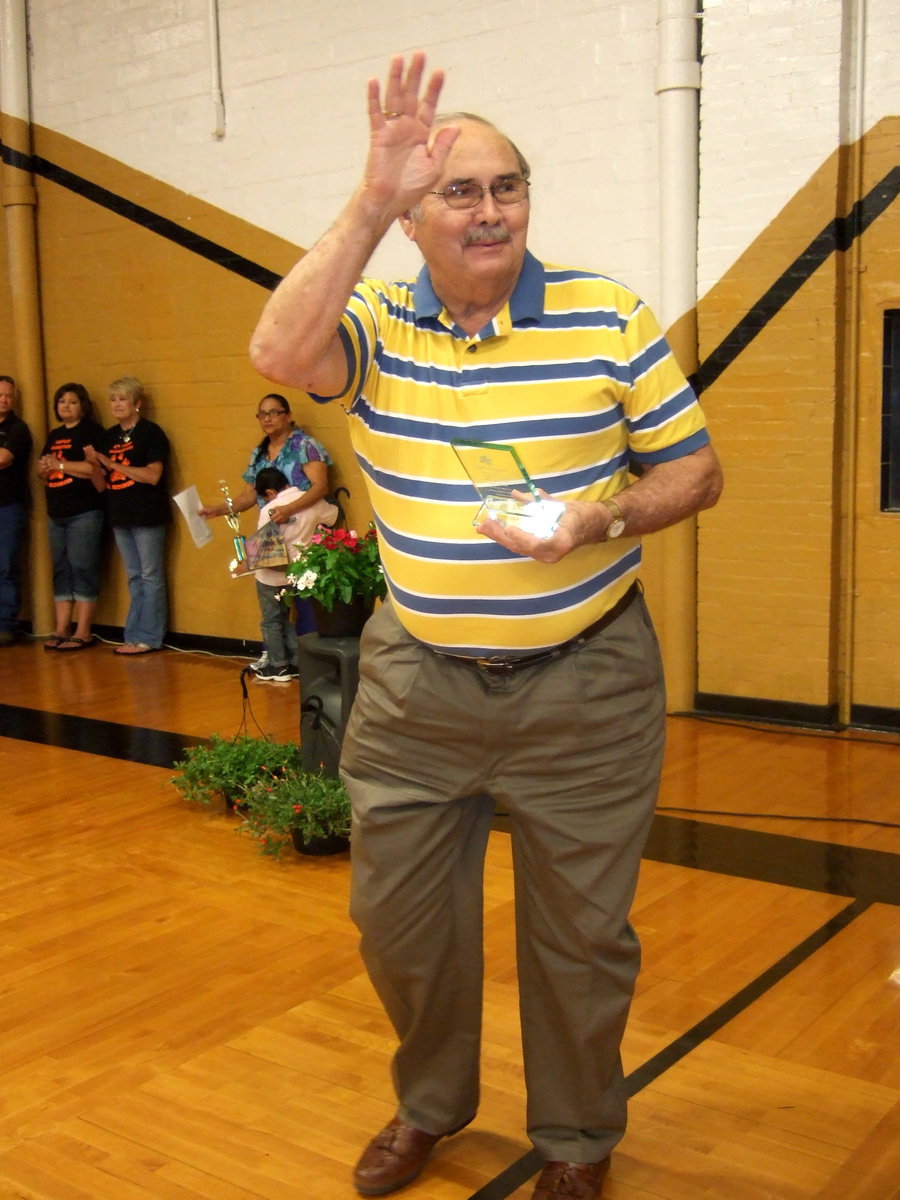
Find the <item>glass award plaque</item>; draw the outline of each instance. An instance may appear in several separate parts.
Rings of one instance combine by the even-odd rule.
[[[552,536],[565,509],[563,502],[541,499],[516,449],[511,445],[456,439],[451,444],[482,502],[472,522],[476,526],[489,517],[503,525],[516,526],[542,539]],[[513,496],[513,492],[527,493],[533,498],[523,501]]]

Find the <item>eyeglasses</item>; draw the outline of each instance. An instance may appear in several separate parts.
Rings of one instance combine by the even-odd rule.
[[[272,409],[268,410],[261,410],[257,412],[256,417],[260,420],[271,418],[281,415],[285,415],[288,410],[276,409]]]
[[[483,201],[485,193],[489,192],[498,205],[512,205],[525,201],[531,182],[519,176],[511,176],[500,179],[489,185],[483,186],[471,181],[450,184],[443,191],[433,191],[427,194],[442,196],[448,206],[454,209],[464,209],[473,208]]]

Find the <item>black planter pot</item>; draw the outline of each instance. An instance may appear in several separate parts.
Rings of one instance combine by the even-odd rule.
[[[331,855],[347,851],[351,845],[349,837],[338,835],[332,835],[316,838],[306,839],[299,829],[293,829],[291,833],[292,842],[296,851],[301,854],[315,856]]]
[[[361,597],[356,597],[348,603],[336,601],[330,612],[314,599],[310,600],[316,630],[320,637],[358,637],[373,609],[373,602]]]

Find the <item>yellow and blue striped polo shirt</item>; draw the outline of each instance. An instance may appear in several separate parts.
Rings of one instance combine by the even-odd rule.
[[[348,359],[348,382],[340,398],[349,408],[351,441],[367,483],[391,597],[398,617],[412,635],[437,649],[470,656],[529,653],[566,641],[602,616],[630,586],[640,565],[640,540],[628,537],[579,548],[554,566],[518,556],[477,533],[472,524],[481,500],[452,447],[453,440],[466,439],[514,445],[534,482],[557,499],[594,501],[610,497],[626,485],[630,461],[648,465],[687,455],[708,442],[703,415],[650,310],[627,287],[594,273],[542,264],[529,253],[508,305],[473,338],[456,326],[433,291],[427,266],[414,282],[362,281],[350,299],[339,329]]]

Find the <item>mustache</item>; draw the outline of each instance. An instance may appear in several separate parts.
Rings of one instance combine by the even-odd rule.
[[[465,245],[473,245],[485,242],[508,242],[510,238],[510,233],[503,225],[491,226],[493,227],[481,226],[466,232],[465,239]]]

